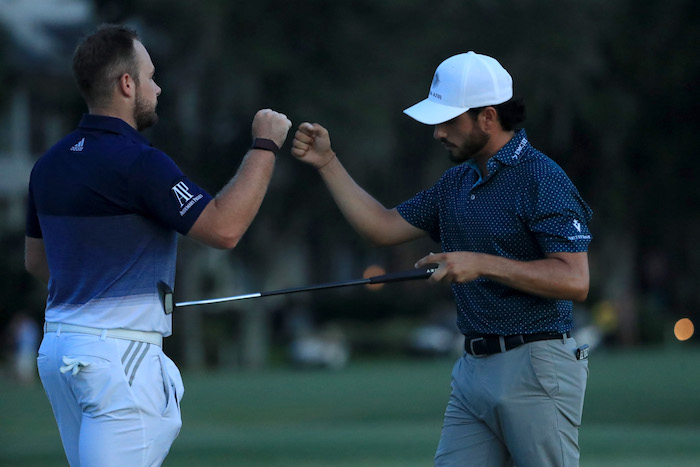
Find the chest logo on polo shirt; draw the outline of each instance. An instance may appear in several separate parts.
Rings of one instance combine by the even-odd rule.
[[[70,151],[76,152],[80,152],[83,151],[84,147],[85,138],[82,138],[82,139],[70,148]]]
[[[582,227],[581,226],[580,221],[576,220],[573,220],[573,223],[574,229],[575,227],[578,232],[581,232]]]
[[[195,196],[190,193],[189,188],[182,180],[175,185],[171,189],[177,200],[181,209],[180,208],[179,214],[182,216],[198,201],[204,197],[201,193]]]

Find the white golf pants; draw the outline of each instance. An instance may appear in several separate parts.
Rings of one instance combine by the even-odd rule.
[[[67,458],[71,466],[89,467],[94,466],[157,466],[162,463],[181,427],[181,420],[179,404],[184,390],[180,374],[174,363],[164,354],[160,346],[143,342],[78,333],[77,332],[46,332],[39,350],[38,367],[40,377],[53,410]]]

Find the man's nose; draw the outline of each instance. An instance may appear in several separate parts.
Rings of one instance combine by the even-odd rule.
[[[443,125],[441,124],[437,124],[439,125],[435,125],[433,136],[435,139],[440,140],[444,138],[446,138],[446,132]]]

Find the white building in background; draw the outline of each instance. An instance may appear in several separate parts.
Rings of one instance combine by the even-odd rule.
[[[28,178],[33,164],[43,151],[63,134],[62,114],[60,109],[41,109],[47,93],[60,92],[60,86],[55,85],[71,80],[70,59],[74,47],[84,28],[92,18],[92,5],[86,0],[0,0],[0,30],[4,43],[0,46],[2,66],[10,71],[9,78],[3,82],[3,93],[5,97],[0,103],[0,230],[15,232],[24,230],[25,202]]]

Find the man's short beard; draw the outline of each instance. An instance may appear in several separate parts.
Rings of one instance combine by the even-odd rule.
[[[460,146],[458,151],[455,154],[452,150],[449,153],[450,160],[455,163],[459,164],[471,159],[484,148],[489,141],[490,137],[488,133],[484,132],[477,128],[475,128],[473,132],[467,140]]]
[[[138,131],[141,131],[154,125],[158,122],[158,116],[154,107],[152,108],[141,98],[140,94],[137,93],[133,115]]]

